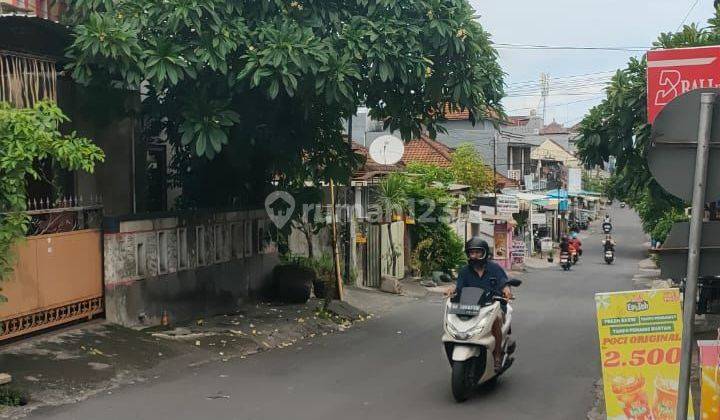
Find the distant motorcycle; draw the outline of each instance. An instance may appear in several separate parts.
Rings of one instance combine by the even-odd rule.
[[[613,228],[611,223],[606,221],[602,225],[602,229],[605,234],[609,234],[612,232],[612,228]]]
[[[614,250],[610,249],[606,249],[604,253],[604,259],[607,264],[612,264],[614,261],[614,254],[615,254]]]
[[[571,267],[572,263],[570,257],[570,253],[568,252],[564,251],[560,253],[560,265],[564,271],[569,271]]]

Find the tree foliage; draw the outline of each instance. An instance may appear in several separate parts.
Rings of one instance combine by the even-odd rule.
[[[450,170],[454,178],[458,183],[470,186],[472,194],[484,193],[493,190],[493,177],[492,170],[486,165],[481,156],[472,144],[462,144],[452,153],[452,162]]]
[[[0,101],[0,280],[6,279],[12,271],[14,263],[13,249],[18,239],[24,237],[28,227],[26,182],[28,178],[37,179],[41,176],[36,169],[39,161],[48,159],[66,169],[92,172],[95,164],[104,160],[103,152],[88,139],[78,137],[73,133],[66,135],[59,133],[59,126],[69,120],[53,102],[39,102],[32,108],[17,109],[6,103]]]
[[[74,42],[69,51],[72,75],[78,81],[142,88],[149,119],[146,132],[150,136],[165,135],[176,149],[175,182],[191,192],[187,205],[196,205],[198,198],[191,195],[203,185],[215,184],[218,196],[209,200],[243,196],[248,192],[245,183],[227,183],[227,178],[238,180],[241,169],[250,184],[276,176],[278,172],[302,171],[310,167],[335,168],[335,177],[347,176],[352,166],[352,155],[342,137],[341,119],[351,116],[360,103],[369,107],[373,118],[384,121],[386,128],[400,132],[405,141],[427,130],[433,136],[442,129],[438,123],[445,103],[456,109],[469,109],[473,120],[499,109],[503,90],[502,73],[487,33],[474,18],[474,11],[466,0],[271,0],[267,1],[173,0],[147,2],[139,0],[78,0],[70,3],[69,22],[73,26]],[[194,158],[198,156],[216,159],[212,163]]]
[[[578,143],[578,155],[587,166],[604,165],[611,157],[616,159],[616,170],[606,188],[609,197],[626,201],[636,209],[642,220],[644,230],[650,234],[662,233],[664,229],[655,230],[660,221],[672,219],[683,206],[682,201],[670,195],[658,184],[649,171],[646,158],[651,144],[651,127],[647,122],[647,83],[646,79],[647,61],[643,58],[631,58],[626,68],[617,71],[606,89],[606,99],[599,105],[591,109],[581,123],[581,137]],[[678,48],[720,44],[720,15],[716,14],[707,27],[699,27],[695,24],[685,26],[679,33],[662,33],[653,45],[658,48]]]

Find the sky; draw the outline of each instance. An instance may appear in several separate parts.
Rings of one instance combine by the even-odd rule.
[[[469,0],[479,15],[479,21],[497,44],[543,45],[547,46],[645,48],[650,46],[660,33],[677,30],[685,18],[686,25],[694,22],[704,24],[713,13],[713,0]],[[537,109],[541,114],[539,78],[541,73],[549,74],[550,93],[546,103],[546,124],[555,121],[570,126],[579,122],[588,109],[602,101],[604,84],[616,69],[624,67],[630,57],[643,55],[641,51],[573,50],[532,50],[497,46],[503,70],[507,73],[505,79],[508,96],[502,102],[508,115],[528,115],[531,109]]]

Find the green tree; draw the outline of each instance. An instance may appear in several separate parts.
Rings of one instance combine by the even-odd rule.
[[[177,0],[157,1],[125,0],[78,0],[69,3],[68,22],[73,28],[74,42],[69,51],[72,77],[81,82],[143,89],[147,119],[145,126],[147,136],[165,135],[175,148],[174,183],[182,187],[186,206],[217,204],[231,197],[247,197],[251,186],[273,179],[279,174],[308,167],[307,156],[322,157],[312,164],[334,166],[338,182],[352,171],[352,154],[343,138],[340,121],[352,115],[360,103],[370,107],[371,115],[407,140],[427,131],[434,137],[442,128],[439,123],[445,103],[456,109],[468,109],[474,122],[490,112],[499,111],[503,91],[502,72],[488,35],[474,18],[475,12],[466,0],[271,0],[267,1]],[[216,160],[198,160],[197,155]]]
[[[377,200],[383,209],[389,220],[387,226],[388,235],[392,265],[392,272],[395,273],[397,265],[397,259],[400,254],[399,250],[394,245],[392,233],[392,226],[393,216],[397,214],[403,214],[407,207],[406,180],[404,174],[393,173],[379,183],[377,190]]]
[[[6,103],[0,101],[0,280],[6,280],[13,270],[14,262],[13,246],[26,234],[28,227],[26,182],[28,178],[38,179],[40,175],[36,169],[39,161],[49,159],[67,170],[81,170],[92,173],[95,163],[104,161],[103,152],[88,139],[78,137],[73,133],[66,135],[59,133],[59,126],[69,120],[53,102],[39,102],[32,108],[17,109]],[[0,294],[0,300],[6,299]]]
[[[427,164],[414,163],[407,166],[406,173],[390,175],[403,178],[402,184],[407,204],[407,209],[415,215],[416,224],[410,229],[411,241],[415,245],[412,254],[413,263],[420,271],[422,275],[427,275],[435,271],[448,272],[459,267],[464,259],[463,246],[462,241],[449,225],[452,212],[462,203],[462,199],[453,197],[448,193],[447,186],[454,182],[458,182],[450,169]]]
[[[617,70],[606,90],[606,99],[599,105],[591,109],[581,123],[581,135],[578,145],[578,155],[588,167],[605,164],[613,156],[616,160],[616,170],[607,185],[606,192],[610,198],[626,201],[636,209],[642,220],[644,229],[648,234],[661,233],[664,229],[655,229],[661,220],[670,218],[684,207],[682,201],[670,195],[660,187],[649,171],[646,158],[650,145],[651,126],[647,122],[647,88],[646,77],[647,63],[644,57],[640,59],[632,58],[625,69]],[[677,48],[720,44],[719,16],[716,11],[716,16],[709,21],[708,27],[699,27],[695,24],[686,26],[678,33],[662,33],[653,45],[658,48]]]
[[[452,173],[456,182],[470,186],[473,194],[488,192],[493,190],[493,176],[492,172],[485,164],[480,154],[477,152],[472,144],[462,144],[452,153],[452,162],[450,170]]]

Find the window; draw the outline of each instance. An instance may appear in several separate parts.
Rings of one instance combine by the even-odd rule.
[[[246,257],[253,255],[253,220],[244,220],[244,252]]]
[[[264,253],[264,248],[266,228],[263,220],[257,220],[257,234],[255,240],[255,247],[256,245],[255,252],[256,254],[260,254]]]
[[[168,272],[168,255],[167,236],[167,232],[157,232],[158,252],[158,271],[161,275]]]
[[[215,250],[215,262],[220,262],[224,260],[225,239],[225,230],[223,225],[214,225]]]
[[[187,228],[181,228],[177,230],[178,240],[177,249],[178,247],[178,269],[184,269],[188,268],[188,260],[187,237]]]
[[[197,226],[196,229],[196,242],[197,264],[199,266],[203,266],[207,264],[206,243],[205,230],[204,226]]]
[[[243,230],[243,223],[233,223],[231,226],[231,252],[232,258],[238,259],[242,259],[244,256],[243,245],[244,241]]]
[[[147,260],[145,244],[143,243],[138,243],[136,246],[136,274],[138,277],[142,277],[146,276],[147,272]]]

